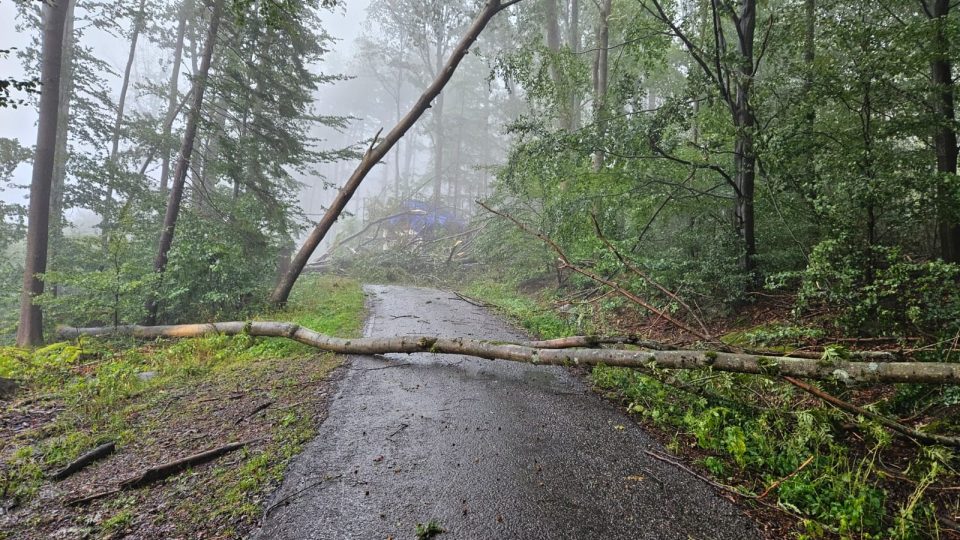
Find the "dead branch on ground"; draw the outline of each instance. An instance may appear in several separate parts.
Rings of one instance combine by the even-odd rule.
[[[900,423],[890,418],[867,410],[842,400],[811,385],[789,376],[781,377],[792,385],[850,414],[870,419],[897,433],[916,440],[932,444],[937,444],[960,447],[960,438],[929,433],[925,433]]]
[[[124,480],[119,485],[121,489],[130,489],[135,488],[167,478],[189,467],[206,463],[226,454],[242,448],[251,442],[249,441],[231,443],[173,461],[150,467],[134,477]]]
[[[55,480],[62,480],[81,470],[90,464],[111,454],[115,449],[115,443],[112,441],[101,445],[82,455],[62,469],[53,473],[50,477]]]
[[[206,463],[226,454],[247,446],[256,441],[243,441],[231,443],[217,447],[173,461],[147,468],[137,475],[120,482],[117,487],[104,490],[85,495],[67,498],[64,503],[69,506],[77,506],[119,493],[124,490],[133,489],[161,480],[178,473],[190,467]]]

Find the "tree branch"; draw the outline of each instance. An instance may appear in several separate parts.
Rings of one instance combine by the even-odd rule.
[[[479,201],[475,202],[488,211],[511,221],[524,232],[538,238],[549,246],[558,256],[563,268],[568,268],[596,282],[601,283],[615,290],[621,295],[671,323],[676,327],[705,341],[710,341],[711,337],[707,334],[694,329],[653,305],[649,302],[626,289],[619,284],[590,271],[573,264],[559,245],[541,232],[533,230],[512,216],[492,209]]]

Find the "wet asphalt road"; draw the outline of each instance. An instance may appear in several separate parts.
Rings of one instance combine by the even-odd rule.
[[[643,449],[663,450],[622,413],[590,392],[580,380],[558,367],[535,366],[457,356],[396,355],[396,360],[368,357],[353,357],[317,436],[294,461],[272,502],[285,501],[268,513],[255,537],[265,539],[415,539],[415,525],[434,519],[448,532],[438,538],[516,539],[746,539],[760,536],[752,522],[734,505],[689,474],[644,455]],[[444,291],[397,286],[368,286],[368,335],[428,334],[520,341],[525,338],[501,319]]]

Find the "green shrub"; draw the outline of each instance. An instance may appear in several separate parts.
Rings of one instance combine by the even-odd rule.
[[[960,266],[939,261],[913,261],[896,248],[876,247],[869,249],[856,249],[842,241],[828,240],[817,245],[811,255],[809,265],[803,273],[798,302],[799,309],[807,309],[822,305],[839,309],[838,322],[844,330],[873,335],[913,336],[918,333],[928,336],[953,337],[960,329]]]

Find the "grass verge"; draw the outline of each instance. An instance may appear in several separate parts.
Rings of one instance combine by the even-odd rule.
[[[10,348],[0,349],[0,376],[17,380],[23,387],[0,414],[0,538],[98,537],[108,538],[134,534],[139,537],[236,538],[249,530],[259,516],[263,501],[278,484],[289,460],[310,440],[325,411],[326,397],[332,393],[329,377],[341,359],[284,339],[209,336],[204,338],[149,342],[94,340],[55,344],[33,351]],[[288,308],[263,318],[293,321],[321,332],[346,337],[359,335],[363,320],[363,293],[358,283],[341,278],[305,276],[295,289]],[[64,497],[106,489],[148,467],[233,441],[253,441],[244,449],[148,487],[120,493],[79,508],[64,506]],[[108,439],[117,443],[117,453],[60,482],[49,481],[47,474]]]
[[[534,335],[543,339],[550,339],[574,335],[578,333],[588,333],[583,327],[583,318],[571,313],[564,314],[559,312],[551,306],[546,296],[529,296],[518,294],[515,286],[509,283],[484,280],[471,283],[465,290],[465,294],[489,304]]]

